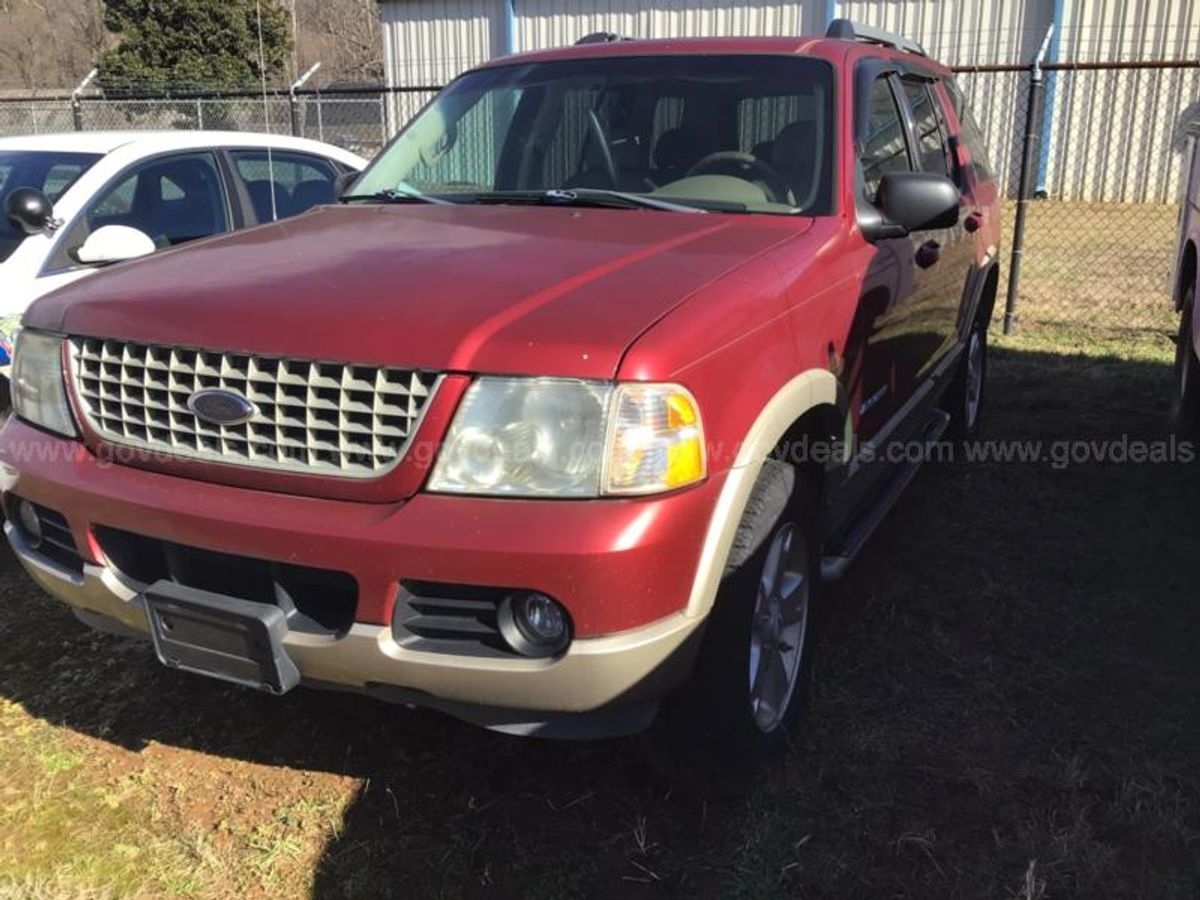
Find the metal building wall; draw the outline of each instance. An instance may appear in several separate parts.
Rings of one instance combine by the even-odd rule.
[[[1200,71],[1193,69],[1172,70],[1088,71],[1060,72],[1053,75],[1053,112],[1044,185],[1049,196],[1082,200],[1170,203],[1178,199],[1185,145],[1184,125],[1200,118]],[[1061,30],[1057,41],[1062,62],[1126,61],[1200,58],[1200,0],[1062,0]]]
[[[379,3],[384,49],[385,77],[389,87],[443,86],[463,71],[504,52],[499,0],[391,0]],[[417,112],[429,98],[428,94],[392,94],[389,101],[389,129],[394,133]]]
[[[819,32],[825,27],[826,5],[824,0],[800,0],[794,3],[775,0],[724,0],[717,2],[690,0],[655,0],[648,2],[633,0],[520,0],[517,5],[518,43],[523,50],[568,44],[589,33],[604,31],[645,38],[708,36],[796,35]]]
[[[843,0],[835,3],[836,15],[906,35],[919,41],[933,57],[949,65],[962,66],[1013,62],[1030,59],[1045,33],[1053,8],[1052,0]]]

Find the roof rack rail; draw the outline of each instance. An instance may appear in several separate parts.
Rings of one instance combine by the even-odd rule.
[[[899,34],[856,23],[848,19],[842,18],[831,21],[825,36],[831,38],[872,43],[923,56],[927,56],[925,49],[917,42]]]
[[[609,43],[631,40],[633,39],[611,32],[596,32],[585,35],[574,42],[576,46],[592,44]]]

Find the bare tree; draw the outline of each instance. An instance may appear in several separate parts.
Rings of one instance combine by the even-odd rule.
[[[323,80],[382,81],[383,68],[378,6],[377,0],[292,0],[295,16],[298,54],[297,67],[302,70],[316,61],[323,62]]]

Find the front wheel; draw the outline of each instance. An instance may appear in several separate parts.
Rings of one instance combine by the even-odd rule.
[[[1195,288],[1191,287],[1185,296],[1178,338],[1175,369],[1176,377],[1176,398],[1175,402],[1177,428],[1181,433],[1193,434],[1200,430],[1200,365],[1197,361],[1193,330],[1195,302]]]
[[[785,746],[803,711],[810,673],[819,576],[819,558],[812,490],[785,464],[770,462],[764,467],[733,548],[747,548],[744,538],[756,534],[757,545],[746,559],[726,574],[707,625],[699,659],[688,686],[669,703],[666,715],[674,744],[721,760],[775,757]],[[766,509],[779,513],[774,522],[755,520]]]

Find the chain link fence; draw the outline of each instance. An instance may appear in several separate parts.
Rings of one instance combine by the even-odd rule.
[[[48,134],[75,131],[126,130],[226,130],[290,134],[330,143],[370,158],[439,91],[436,86],[375,91],[318,92],[208,95],[124,98],[76,97],[64,96],[28,99],[0,99],[0,136]]]
[[[959,71],[956,79],[989,145],[992,166],[1003,194],[1006,235],[1001,249],[1002,275],[996,315],[1004,315],[1015,212],[1025,163],[1031,166],[1020,281],[1011,298],[1014,325],[1025,330],[1064,329],[1115,333],[1173,328],[1172,281],[1188,122],[1200,120],[1200,60],[1168,62],[1066,64],[1045,66],[1044,103],[1030,122],[1030,66],[984,66]],[[436,86],[367,91],[286,93],[123,99],[60,96],[42,99],[0,100],[0,136],[100,129],[216,129],[290,133],[338,145],[369,158],[437,93]]]

